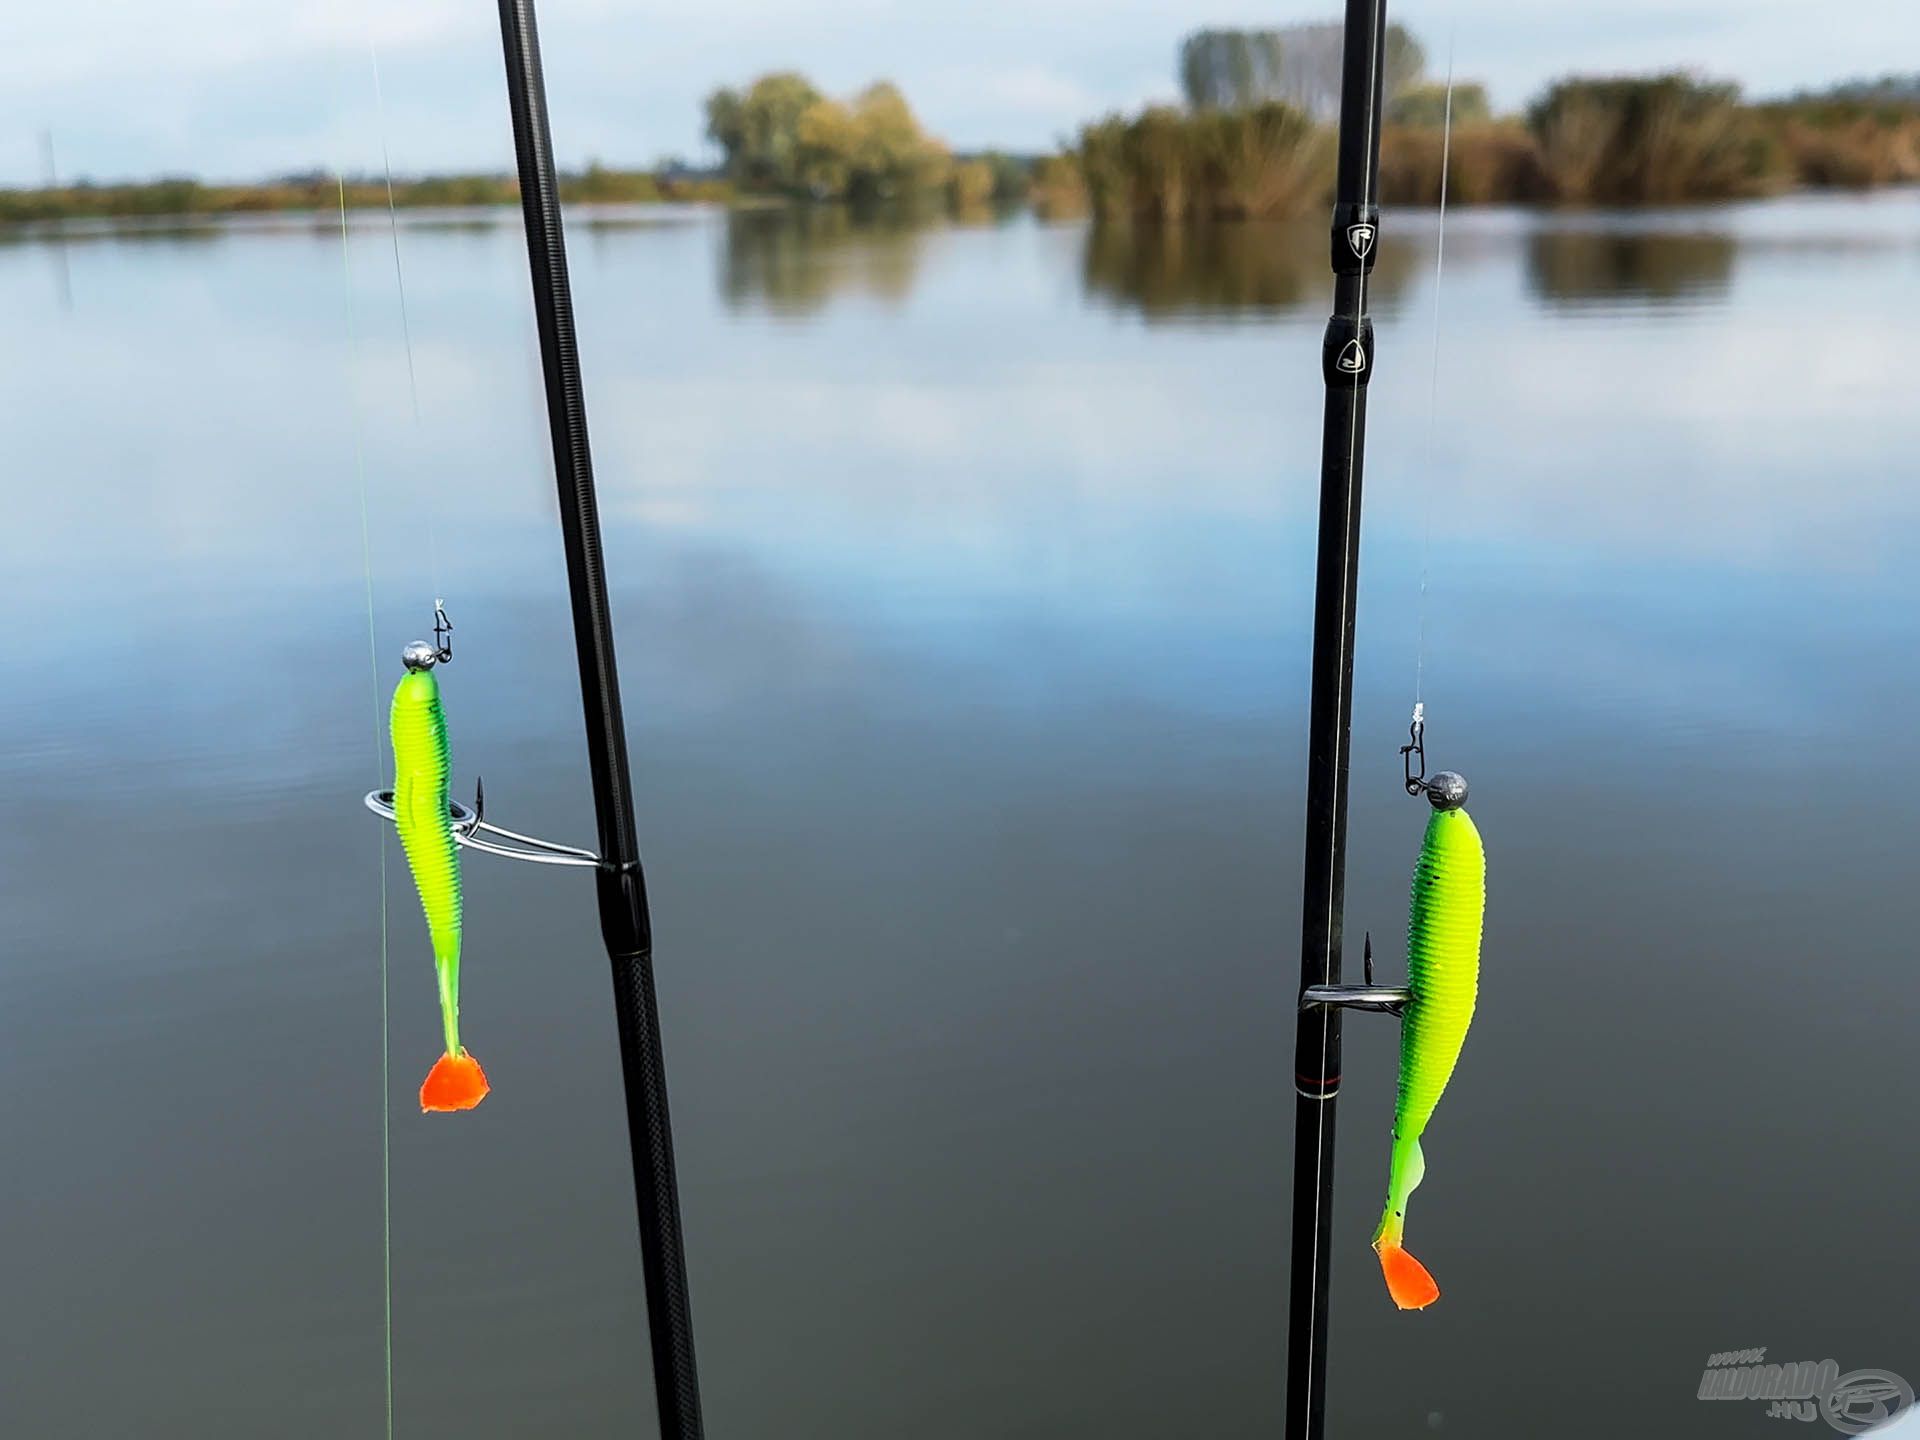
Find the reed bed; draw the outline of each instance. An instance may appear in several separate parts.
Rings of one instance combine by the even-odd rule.
[[[1740,102],[1737,86],[1706,82],[1678,73],[1658,76],[1567,80],[1556,83],[1528,109],[1527,123],[1561,201],[1610,205],[1658,205],[1748,197],[1783,189],[1792,181],[1782,149]]]
[[[1866,186],[1920,181],[1920,103],[1902,100],[1805,99],[1761,105],[1744,104],[1736,87],[1680,73],[1564,80],[1549,87],[1522,117],[1493,118],[1479,86],[1454,89],[1450,153],[1443,123],[1448,111],[1444,87],[1414,86],[1394,102],[1382,137],[1381,192],[1386,204],[1437,205],[1445,157],[1449,200],[1463,204],[1670,205],[1763,196],[1798,186]],[[1107,220],[1274,219],[1315,212],[1332,200],[1332,131],[1287,105],[1268,103],[1239,110],[1151,108],[1132,118],[1113,115],[1085,127],[1073,148],[1035,170],[1035,198],[1048,213],[1064,213],[1083,204]]]
[[[1115,115],[1085,128],[1074,156],[1091,206],[1101,217],[1158,220],[1287,218],[1320,203],[1331,185],[1332,137],[1300,111],[1281,104],[1261,104],[1244,110],[1188,112],[1171,107],[1152,107],[1130,120]]]

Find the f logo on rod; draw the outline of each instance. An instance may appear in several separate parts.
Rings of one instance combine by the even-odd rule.
[[[1371,250],[1376,236],[1376,228],[1373,224],[1362,222],[1348,226],[1345,233],[1350,247],[1357,258],[1365,259]]]

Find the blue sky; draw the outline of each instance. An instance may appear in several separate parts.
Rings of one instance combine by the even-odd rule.
[[[52,130],[62,173],[107,178],[168,172],[243,179],[317,165],[377,169],[381,136],[373,102],[369,41],[377,43],[385,80],[387,137],[397,170],[510,167],[493,5],[486,0],[69,0],[15,9],[0,56],[0,183],[33,182],[41,172],[39,133]],[[1219,0],[955,0],[543,0],[541,13],[561,158],[648,163],[664,155],[701,156],[699,101],[710,87],[776,67],[803,68],[828,90],[849,91],[878,76],[899,81],[933,130],[957,146],[1042,147],[1093,114],[1170,94],[1177,39],[1197,24],[1271,24],[1330,17],[1333,0]],[[1391,7],[1443,58],[1451,35],[1461,77],[1486,79],[1500,105],[1516,105],[1561,72],[1687,67],[1738,80],[1760,94],[1891,69],[1920,70],[1920,4],[1913,0],[1853,0],[1844,8],[1817,0],[1406,0]]]

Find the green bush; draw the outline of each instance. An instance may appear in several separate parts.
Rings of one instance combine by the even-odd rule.
[[[757,79],[744,93],[721,88],[706,100],[709,137],[724,149],[728,176],[745,191],[861,202],[902,198],[938,189],[946,183],[950,162],[945,146],[924,132],[901,92],[888,82],[875,83],[846,103],[824,96],[802,75],[784,71]]]

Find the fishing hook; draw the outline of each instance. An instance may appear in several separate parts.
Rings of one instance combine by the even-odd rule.
[[[1363,984],[1331,984],[1310,986],[1303,992],[1300,1003],[1302,1010],[1318,1006],[1400,1016],[1413,998],[1411,989],[1404,986],[1382,986],[1375,983],[1370,930],[1365,933],[1363,955]]]
[[[516,832],[483,820],[480,810],[485,798],[482,787],[477,782],[475,806],[469,807],[457,801],[449,801],[449,820],[456,844],[504,858],[553,865],[598,868],[604,863],[595,852]],[[393,791],[381,789],[364,796],[365,807],[376,815],[391,822],[395,817]]]

